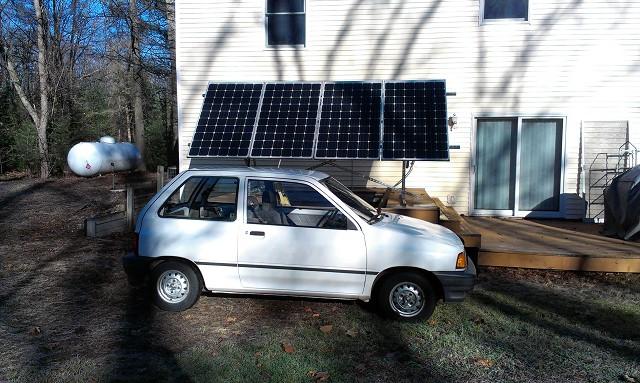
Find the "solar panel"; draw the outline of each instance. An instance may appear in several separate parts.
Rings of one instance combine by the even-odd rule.
[[[385,82],[383,149],[382,159],[423,160],[448,160],[447,112],[446,107],[446,89],[444,81],[410,81],[408,82]]]
[[[321,83],[267,83],[265,89],[251,153],[251,157],[262,158],[282,157],[293,158],[312,158],[315,133],[316,119],[319,106]]]
[[[380,82],[338,82],[338,83],[325,83],[315,157],[322,158],[379,159],[381,103],[381,94],[382,86]]]
[[[445,81],[434,81],[345,82],[309,83],[277,82],[264,84],[254,83],[213,83],[208,86],[202,109],[189,151],[189,157],[313,158],[328,159],[436,160],[445,160],[449,158]]]
[[[189,153],[189,157],[248,157],[250,144],[257,113],[259,108],[259,102],[263,84],[229,83],[219,83],[215,84],[209,84],[196,130],[191,145]]]

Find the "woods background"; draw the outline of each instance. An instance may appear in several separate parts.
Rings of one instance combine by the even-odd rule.
[[[27,172],[45,178],[62,173],[66,166],[66,155],[71,146],[80,141],[95,141],[102,135],[112,135],[119,141],[134,142],[142,152],[146,167],[153,168],[158,164],[171,165],[177,162],[177,120],[175,86],[175,31],[174,0],[0,0],[0,174],[12,171]]]

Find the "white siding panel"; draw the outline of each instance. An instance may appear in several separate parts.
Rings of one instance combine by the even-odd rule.
[[[640,147],[640,22],[640,2],[596,0],[531,0],[530,22],[499,22],[479,24],[479,0],[307,0],[307,46],[299,49],[265,47],[264,0],[232,1],[179,0],[177,4],[178,101],[180,136],[180,168],[189,167],[188,149],[200,110],[201,95],[209,81],[332,80],[447,79],[448,91],[458,94],[448,98],[448,111],[458,116],[458,124],[450,133],[450,143],[461,147],[451,151],[450,162],[418,162],[406,183],[411,187],[422,187],[445,202],[448,195],[456,197],[455,208],[463,214],[469,209],[471,147],[471,130],[474,115],[553,115],[567,117],[563,206],[566,218],[580,218],[584,204],[578,197],[580,138],[581,121],[628,120],[630,140]],[[393,184],[400,178],[400,162],[340,161],[341,165]],[[324,168],[349,183],[360,184],[359,177],[329,168]],[[318,161],[282,161],[281,166],[310,166]]]

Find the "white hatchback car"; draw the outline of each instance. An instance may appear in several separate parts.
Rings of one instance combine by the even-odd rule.
[[[467,258],[461,239],[444,227],[401,215],[381,213],[333,178],[322,172],[278,169],[212,167],[188,170],[181,173],[152,198],[138,215],[134,251],[123,257],[124,266],[132,284],[147,280],[153,288],[155,304],[162,309],[173,311],[185,310],[195,303],[203,289],[214,292],[264,294],[349,299],[373,300],[388,317],[413,320],[430,317],[439,298],[449,302],[461,301],[474,285],[476,277],[475,265]]]

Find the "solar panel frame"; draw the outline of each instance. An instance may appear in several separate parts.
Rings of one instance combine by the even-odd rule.
[[[342,82],[294,81],[242,82],[209,82],[202,100],[200,116],[190,144],[188,158],[292,158],[328,160],[353,159],[380,160],[415,160],[446,161],[450,160],[449,143],[449,131],[446,121],[448,115],[446,80],[417,80],[409,81],[395,80],[393,81],[346,81]],[[325,85],[337,83],[364,83],[381,84],[378,156],[374,157],[331,157],[317,156],[317,151],[325,92]],[[389,156],[385,157],[385,109],[387,84],[396,84],[398,83],[441,83],[444,109],[440,111],[442,118],[441,122],[444,135],[444,142],[440,142],[441,147],[435,152],[441,152],[445,155],[439,156],[411,157]],[[320,84],[319,97],[314,128],[311,156],[270,156],[252,155],[258,126],[263,109],[263,102],[266,89],[271,84]],[[220,154],[191,154],[197,133],[204,134],[209,132],[198,132],[207,98],[207,94],[212,85],[232,85],[236,86],[243,85],[260,85],[260,94],[255,113],[255,118],[251,127],[251,133],[246,154],[243,149],[238,155]],[[228,118],[233,111],[225,110],[224,115]],[[239,132],[223,132],[224,135],[233,135]],[[429,146],[429,140],[425,140],[425,145]],[[251,109],[246,113],[252,113]],[[439,112],[435,109],[434,113]]]
[[[381,155],[381,149],[383,114],[383,107],[384,95],[383,91],[384,87],[384,82],[382,81],[368,80],[370,81],[340,81],[324,82],[325,88],[324,86],[321,102],[319,119],[317,128],[317,137],[314,149],[314,158],[325,160],[339,160],[341,159],[346,160],[350,159],[359,160],[379,160]],[[379,136],[378,142],[376,145],[376,151],[377,153],[375,157],[371,156],[362,157],[356,156],[352,157],[346,156],[318,156],[318,146],[320,143],[320,138],[323,118],[322,113],[323,112],[327,96],[327,91],[326,84],[339,84],[343,85],[354,84],[380,84],[380,93],[379,116],[377,126],[377,132]],[[357,151],[361,149],[356,149]]]
[[[275,81],[265,83],[264,92],[254,130],[254,135],[252,139],[249,158],[255,158],[274,159],[286,158],[313,159],[316,144],[319,112],[321,107],[324,82],[318,81]],[[274,86],[274,93],[278,85],[293,85],[299,85],[303,86],[311,85],[311,99],[315,98],[314,93],[318,92],[318,99],[317,106],[313,106],[316,102],[310,102],[307,112],[315,111],[315,116],[313,119],[313,125],[305,125],[313,130],[312,137],[309,143],[310,147],[304,147],[306,141],[303,141],[303,149],[290,148],[276,148],[272,147],[271,150],[302,150],[306,154],[308,150],[308,155],[273,155],[255,154],[257,138],[259,134],[283,134],[271,131],[264,132],[260,131],[262,115],[265,110],[265,97],[269,86]],[[303,131],[303,135],[312,134]],[[261,147],[261,151],[267,150],[267,148]],[[314,86],[318,86],[318,90],[314,90]],[[292,141],[291,147],[297,141]],[[279,111],[276,113],[281,113],[284,111]]]
[[[203,94],[198,122],[194,131],[187,156],[189,158],[248,158],[251,152],[250,151],[253,140],[253,136],[255,132],[255,126],[260,113],[260,105],[265,87],[265,82],[237,82],[233,81],[223,82],[213,82],[209,81],[207,85],[205,93]],[[213,136],[216,132],[209,132],[205,129],[202,133],[198,131],[201,124],[200,122],[203,117],[204,109],[207,102],[207,96],[211,87],[214,86],[220,86],[222,85],[228,86],[232,85],[236,86],[241,85],[260,85],[260,94],[258,103],[255,112],[256,114],[253,122],[251,125],[251,132],[249,140],[249,145],[246,149],[246,154],[239,154],[235,155],[231,154],[192,154],[197,133],[202,135],[209,134]],[[247,113],[253,113],[250,109]],[[229,134],[227,133],[223,133],[217,132],[219,134]],[[198,149],[204,149],[201,145]],[[232,135],[238,132],[231,132]],[[209,148],[209,153],[211,150],[211,145]],[[243,149],[240,153],[244,153]],[[228,115],[231,112],[227,111]],[[240,152],[241,148],[238,149]]]
[[[396,160],[419,161],[450,161],[449,140],[449,130],[447,124],[448,108],[446,86],[446,80],[394,80],[392,81],[384,81],[383,106],[383,110],[382,117],[383,121],[383,130],[381,134],[381,160]],[[440,144],[443,146],[439,151],[445,154],[442,156],[394,156],[385,156],[385,145],[387,142],[385,138],[385,131],[387,131],[387,127],[384,123],[386,119],[384,111],[386,109],[387,89],[387,84],[397,84],[399,83],[406,83],[410,84],[421,83],[426,83],[441,84],[442,96],[444,107],[440,114],[442,115],[442,119],[441,123],[444,134],[444,142]],[[438,113],[437,108],[434,113]],[[428,140],[425,144],[429,145]],[[436,130],[439,126],[435,126]]]

